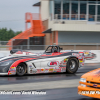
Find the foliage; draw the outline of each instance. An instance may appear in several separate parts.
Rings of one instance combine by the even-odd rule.
[[[23,31],[19,31],[15,32],[11,29],[8,30],[7,28],[3,28],[1,29],[0,30],[0,41],[7,41],[14,37],[20,33]]]

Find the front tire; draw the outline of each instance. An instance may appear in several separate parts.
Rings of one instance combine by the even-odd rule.
[[[67,63],[66,70],[66,72],[72,74],[76,73],[77,69],[78,71],[79,65],[78,60],[75,58],[70,58]]]
[[[16,74],[19,76],[23,76],[26,72],[26,65],[24,63],[20,63],[17,67],[16,70]]]

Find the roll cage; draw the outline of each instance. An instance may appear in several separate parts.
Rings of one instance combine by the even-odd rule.
[[[58,46],[48,46],[46,50],[45,49],[45,53],[58,53],[63,49]]]

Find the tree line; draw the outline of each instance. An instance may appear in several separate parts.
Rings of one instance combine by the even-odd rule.
[[[16,32],[11,29],[3,28],[1,29],[0,30],[0,41],[7,41],[14,37],[23,31],[18,31]]]

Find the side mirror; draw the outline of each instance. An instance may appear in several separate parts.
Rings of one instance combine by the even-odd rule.
[[[20,51],[22,50],[12,49],[10,52],[10,54],[13,54],[19,51]]]

